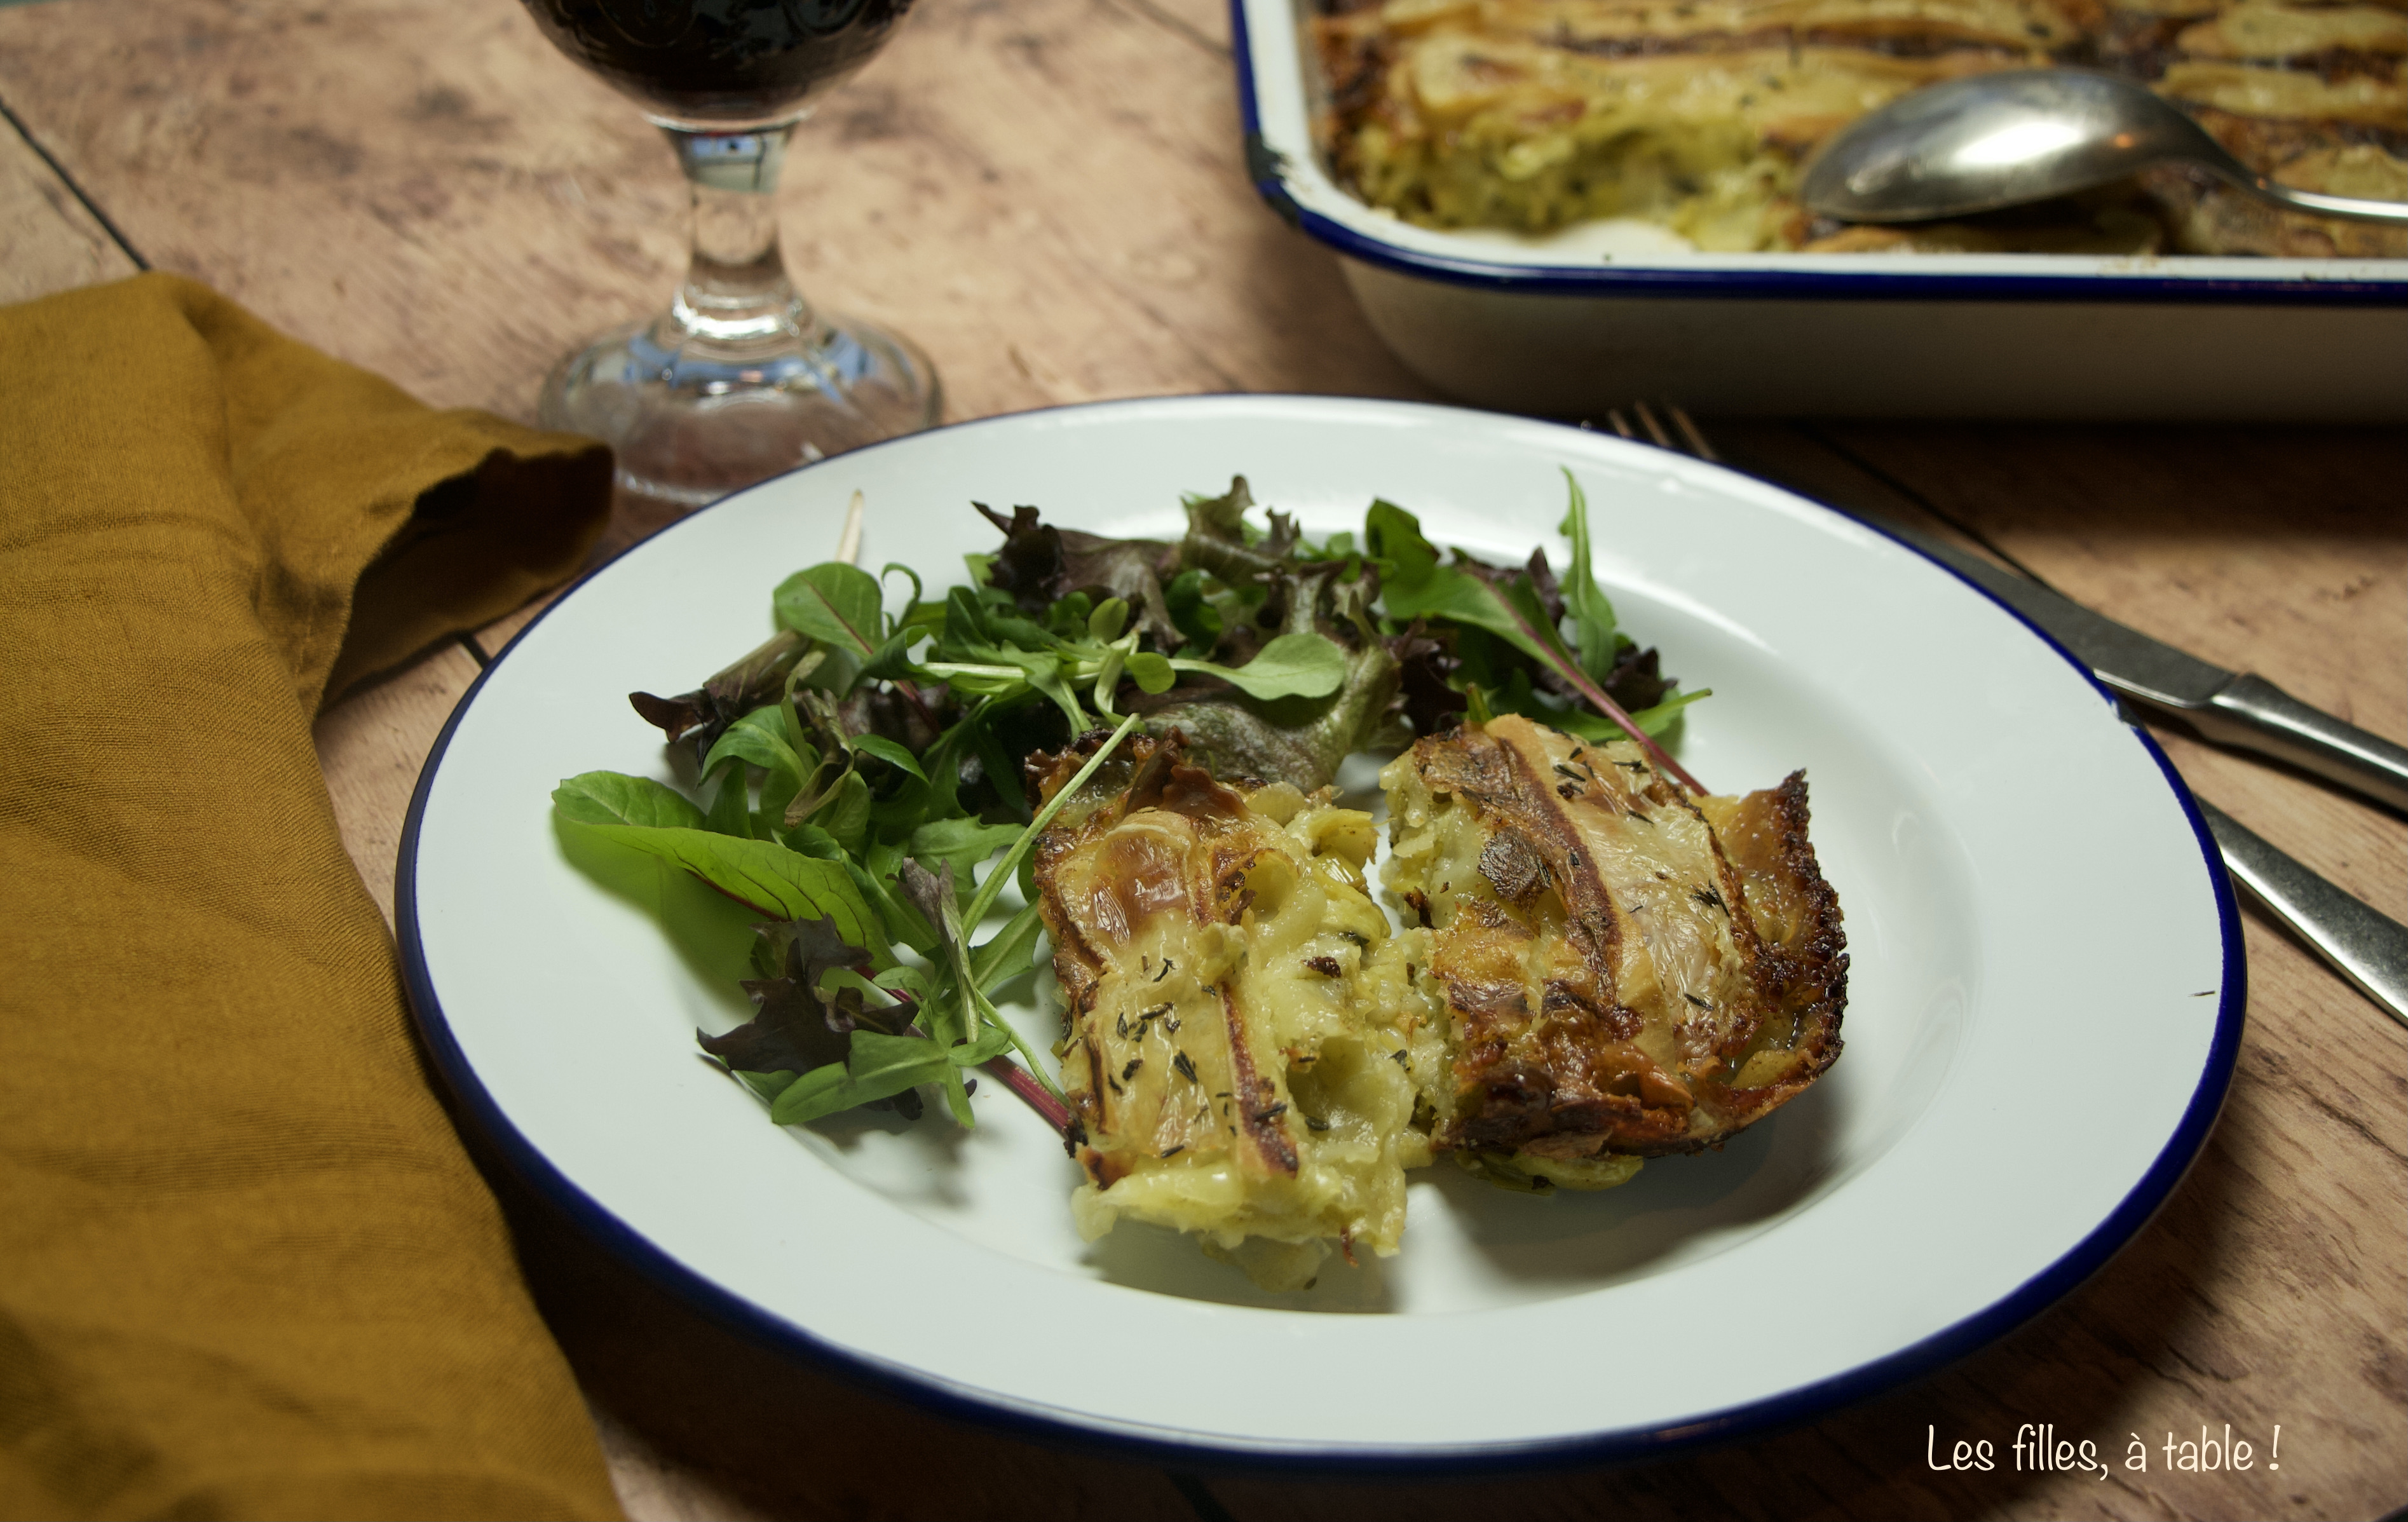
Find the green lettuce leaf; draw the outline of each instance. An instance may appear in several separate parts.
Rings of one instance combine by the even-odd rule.
[[[886,943],[882,923],[863,897],[842,863],[812,859],[774,841],[715,834],[701,827],[702,816],[693,804],[657,782],[596,771],[564,781],[553,794],[555,813],[565,824],[672,863],[755,911],[782,920],[828,918],[844,940],[882,952]]]
[[[1172,668],[1202,672],[1220,678],[1254,697],[1271,700],[1285,697],[1323,698],[1338,691],[1347,679],[1348,666],[1344,651],[1334,641],[1317,633],[1284,633],[1268,642],[1243,666],[1230,668],[1198,660],[1176,659],[1168,663]],[[1154,693],[1168,687],[1148,687],[1140,679],[1140,689]]]
[[[875,659],[884,642],[882,617],[882,599],[877,580],[857,567],[832,561],[796,573],[780,585],[772,596],[776,614],[784,625],[867,662]]]

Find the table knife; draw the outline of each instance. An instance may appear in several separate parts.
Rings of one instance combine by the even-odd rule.
[[[2334,968],[2403,1025],[2408,1025],[2408,928],[2329,883],[2229,817],[2205,800],[2195,798],[2236,883],[2286,923]]]
[[[2031,580],[1914,529],[1885,520],[1877,526],[1945,564],[1998,597],[2063,644],[2109,688],[2125,698],[2179,719],[2213,742],[2270,755],[2342,784],[2402,813],[2408,813],[2408,749],[2358,728],[2294,697],[2261,677],[2225,670],[2087,609]]]

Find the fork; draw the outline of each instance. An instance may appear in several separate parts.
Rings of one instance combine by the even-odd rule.
[[[2238,823],[2194,791],[2192,797],[2217,846],[2231,883],[2286,927],[2394,1019],[2408,1027],[2408,927],[2351,895]],[[1655,407],[1641,400],[1630,408],[1639,427],[1619,409],[1607,411],[1606,421],[1620,437],[1717,464],[1726,464],[1692,418],[1678,405],[1662,402],[1660,419]],[[1878,514],[1850,511],[1849,515],[1884,530],[1901,526]]]

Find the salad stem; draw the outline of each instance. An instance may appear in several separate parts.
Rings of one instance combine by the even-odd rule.
[[[1540,631],[1510,598],[1500,596],[1496,600],[1510,614],[1534,646],[1545,653],[1550,663],[1605,716],[1625,731],[1659,768],[1677,780],[1693,794],[1703,796],[1709,791],[1667,753],[1575,663],[1563,657],[1555,643]]]
[[[975,1009],[983,1019],[1004,1031],[1028,1066],[1028,1070],[1054,1101],[1063,1103],[1065,1099],[1057,1084],[1046,1076],[1035,1051],[1022,1035],[1001,1013],[987,996],[973,984],[971,989]]]
[[[988,875],[963,915],[963,924],[973,926],[981,923],[1004,885],[1015,877],[1019,863],[1061,808],[1087,782],[1124,739],[1140,722],[1140,714],[1128,715],[1091,759],[1048,801]]]
[[[1042,1117],[1058,1132],[1067,1138],[1072,1127],[1071,1116],[1066,1102],[1040,1085],[1038,1078],[1007,1056],[998,1056],[982,1065],[984,1070],[996,1078]]]

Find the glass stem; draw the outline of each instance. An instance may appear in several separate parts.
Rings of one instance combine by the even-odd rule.
[[[691,352],[698,346],[735,354],[810,341],[815,323],[813,310],[789,280],[781,255],[775,211],[775,195],[793,124],[740,132],[714,133],[663,127],[690,186],[693,214],[693,244],[690,267],[659,336],[665,348]]]

